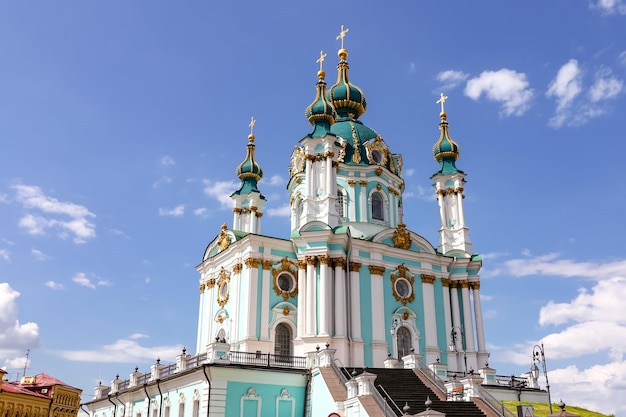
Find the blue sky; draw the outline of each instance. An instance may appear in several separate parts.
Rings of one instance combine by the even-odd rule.
[[[351,80],[365,91],[369,106],[362,120],[381,134],[393,152],[403,154],[406,189],[404,195],[405,221],[410,229],[437,243],[438,211],[429,177],[437,168],[430,149],[438,137],[438,94],[444,90],[451,136],[461,145],[458,166],[467,173],[465,210],[475,251],[484,255],[481,291],[491,366],[504,376],[529,370],[532,345],[544,341],[553,398],[604,412],[626,413],[626,272],[623,173],[626,60],[626,4],[621,0],[550,0],[517,2],[407,1],[347,3],[327,2],[110,1],[104,2],[57,1],[1,2],[0,16],[0,363],[14,376],[23,369],[26,349],[31,349],[28,374],[45,372],[83,389],[87,401],[99,379],[108,384],[118,372],[124,378],[137,366],[145,373],[157,357],[169,363],[183,346],[195,350],[199,276],[194,268],[223,222],[233,222],[229,195],[238,184],[234,169],[244,159],[250,116],[256,117],[257,158],[266,173],[259,189],[268,197],[262,228],[264,234],[288,237],[286,178],[292,147],[311,130],[302,112],[314,100],[318,51],[329,52],[325,65],[330,85],[333,81],[340,25],[350,28],[346,39]]]

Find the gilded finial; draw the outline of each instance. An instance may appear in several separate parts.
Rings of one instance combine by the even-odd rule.
[[[255,137],[254,134],[254,127],[256,123],[256,121],[253,116],[252,118],[251,116],[251,120],[248,126],[250,127],[250,133],[248,137],[250,143],[254,142]]]
[[[340,33],[336,38],[336,40],[341,40],[341,48],[343,51],[344,47],[344,39],[346,34],[348,33],[349,29],[347,28],[344,29],[344,25],[341,25],[341,29]]]
[[[437,104],[441,104],[441,114],[445,114],[444,105],[448,98],[448,96],[445,96],[443,92],[442,93],[441,91],[439,100],[436,101]]]
[[[319,63],[320,67],[320,72],[323,71],[323,62],[325,59],[327,55],[328,54],[323,53],[323,51],[320,51],[320,56],[316,61],[316,63]]]

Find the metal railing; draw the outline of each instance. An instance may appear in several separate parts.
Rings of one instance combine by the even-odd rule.
[[[393,400],[387,392],[382,385],[379,384],[378,387],[384,394],[385,395],[384,402],[385,402],[385,406],[388,406],[389,402],[394,406],[397,411],[398,409],[399,414],[402,415],[404,414],[403,409],[402,411],[399,407]],[[386,407],[384,411],[386,415]]]
[[[447,390],[443,381],[439,376],[421,361],[417,361],[418,367],[422,374],[442,392],[444,396],[447,396]]]
[[[306,369],[306,358],[304,357],[244,352],[228,352],[227,357],[231,364],[241,365],[297,369]],[[206,352],[186,358],[186,369],[192,369],[202,366],[206,361],[208,356]],[[159,371],[159,379],[171,376],[177,373],[177,365],[175,363],[162,367]],[[151,372],[147,372],[137,376],[137,381],[134,386],[141,386],[150,382],[152,376]],[[130,379],[119,382],[117,386],[117,392],[121,392],[130,388]],[[105,396],[110,394],[110,388],[102,394]]]
[[[506,417],[518,417],[514,413],[509,410],[498,400],[494,397],[485,389],[481,385],[475,386],[475,392],[479,395],[477,396],[485,402],[491,409],[499,415]]]
[[[302,369],[306,369],[306,358],[304,357],[280,355],[248,352],[230,351],[232,352],[228,352],[228,359],[231,364],[249,365],[254,366]]]

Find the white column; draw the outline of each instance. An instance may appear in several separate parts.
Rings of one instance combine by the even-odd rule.
[[[334,177],[332,174],[332,160],[330,156],[327,156],[326,161],[325,173],[326,175],[326,183],[325,187],[327,191],[327,195],[330,197],[336,197],[336,192],[333,194],[334,185],[336,185],[336,181],[333,181]]]
[[[471,282],[472,292],[474,304],[474,309],[476,328],[478,348],[478,352],[486,352],[484,330],[480,297],[480,282]]]
[[[318,336],[329,336],[329,320],[330,316],[329,312],[331,304],[330,295],[330,277],[329,264],[330,258],[326,255],[317,256],[320,264],[320,278],[319,301],[319,329]]]
[[[316,304],[316,265],[317,261],[315,256],[306,256],[307,267],[306,276],[307,299],[306,304],[306,330],[305,335],[312,336],[317,333],[316,324],[317,313]]]
[[[297,338],[301,338],[307,333],[305,332],[306,326],[305,318],[306,316],[306,299],[307,295],[306,286],[306,262],[303,260],[298,260],[298,302],[297,325]]]
[[[457,189],[455,196],[457,200],[457,202],[459,225],[460,227],[464,227],[465,225],[464,213],[463,204],[463,197],[461,189]]]
[[[209,333],[211,328],[210,323],[210,318],[204,314],[205,306],[205,301],[204,294],[206,290],[206,286],[204,276],[202,276],[203,283],[199,285],[200,298],[199,303],[199,307],[197,336],[197,340],[196,353],[204,352],[206,350],[206,346],[208,342],[208,338],[205,334]]]
[[[376,266],[372,265],[369,267],[371,276],[371,300],[372,328],[373,343],[381,343],[386,342],[385,335],[385,330],[384,301],[383,274],[384,276],[385,266]]]
[[[461,282],[461,288],[464,316],[464,321],[466,345],[466,351],[471,352],[475,351],[474,330],[473,331],[472,314],[470,301],[469,288],[469,282],[465,280]]]
[[[243,305],[246,310],[246,321],[244,333],[247,340],[256,340],[257,309],[258,293],[258,286],[259,272],[258,268],[249,268],[247,271],[246,283],[248,296],[248,301],[245,303],[240,303],[239,297],[237,297],[237,303]],[[240,281],[240,274],[236,274],[237,276],[232,277],[231,282],[236,281]]]
[[[452,280],[450,282],[450,294],[452,310],[452,327],[447,336],[452,343],[452,331],[456,332],[455,343],[455,351],[453,352],[448,351],[448,355],[449,365],[453,363],[451,358],[454,358],[454,371],[464,370],[458,364],[458,352],[463,350],[462,341],[462,335],[459,330],[454,329],[455,326],[462,330],[462,325],[460,315],[460,309],[458,297],[458,281]]]
[[[233,209],[233,229],[236,230],[241,230],[239,226],[237,209],[235,206]]]
[[[425,334],[426,363],[429,364],[435,362],[436,358],[435,356],[438,351],[436,325],[434,287],[433,285],[435,278],[435,276],[423,274],[421,275],[424,312]]]
[[[351,333],[353,341],[362,341],[361,328],[361,323],[360,316],[361,318],[360,299],[360,274],[359,272],[362,264],[353,262],[350,265],[350,300],[351,312],[350,316],[351,320]]]
[[[349,212],[348,218],[353,221],[356,220],[356,210],[357,202],[356,198],[357,196],[355,186],[356,181],[353,178],[348,180],[349,187],[347,191],[349,196],[348,205],[348,214]]]
[[[271,269],[272,261],[268,260],[263,260],[263,270],[261,286],[261,319],[260,340],[266,341],[270,340],[269,331],[269,315],[270,283],[272,279],[270,271]]]
[[[360,213],[361,215],[359,221],[366,221],[368,217],[367,193],[367,181],[362,179],[359,183],[360,185],[359,189],[360,201]]]
[[[346,338],[346,306],[347,302],[345,276],[345,260],[342,258],[333,258],[335,283],[334,290],[334,298],[333,302],[334,306],[334,316],[335,320],[334,325],[334,337]]]

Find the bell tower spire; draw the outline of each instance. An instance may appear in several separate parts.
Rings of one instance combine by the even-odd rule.
[[[439,168],[431,178],[435,187],[440,210],[440,222],[438,251],[444,254],[454,251],[466,256],[472,255],[472,245],[469,235],[469,229],[466,225],[463,206],[463,193],[465,181],[465,173],[456,167],[455,162],[459,157],[459,146],[449,135],[447,117],[444,107],[447,97],[442,92],[437,103],[441,105],[440,121],[439,128],[441,133],[439,138],[433,147],[434,158],[439,164]]]
[[[244,160],[237,168],[236,172],[241,181],[241,187],[230,196],[234,202],[233,213],[234,211],[233,230],[259,234],[261,231],[261,224],[262,210],[266,200],[259,190],[257,184],[263,176],[263,172],[260,166],[255,159],[255,142],[254,128],[256,121],[253,116],[249,125],[250,131],[248,138],[247,152]]]

